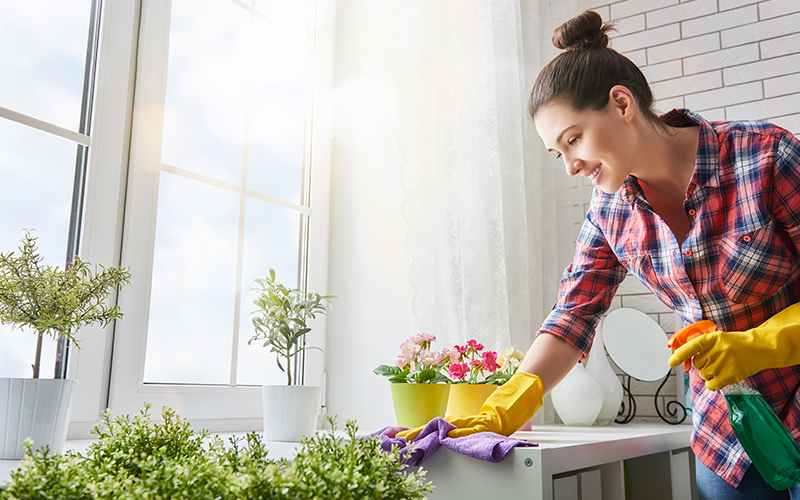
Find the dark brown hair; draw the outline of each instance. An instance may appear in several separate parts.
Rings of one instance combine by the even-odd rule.
[[[607,33],[615,29],[613,23],[603,23],[601,16],[594,11],[585,11],[569,20],[554,30],[552,37],[553,44],[564,51],[547,64],[538,75],[529,100],[529,112],[533,118],[543,107],[562,100],[578,111],[586,109],[599,110],[607,105],[610,89],[616,85],[623,85],[631,91],[640,109],[649,120],[661,123],[653,109],[653,94],[641,70],[628,58],[608,47],[609,39]]]

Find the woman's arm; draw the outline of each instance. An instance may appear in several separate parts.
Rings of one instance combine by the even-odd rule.
[[[536,375],[540,378],[545,394],[551,391],[572,369],[580,359],[582,355],[580,350],[561,338],[548,333],[542,333],[536,337],[517,370]]]

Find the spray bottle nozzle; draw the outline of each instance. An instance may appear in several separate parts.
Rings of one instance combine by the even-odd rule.
[[[706,320],[701,320],[683,328],[671,336],[667,344],[670,349],[674,351],[688,342],[704,334],[713,332],[717,330],[716,326],[712,321]],[[692,359],[687,359],[684,363],[684,371],[687,372],[691,367]]]

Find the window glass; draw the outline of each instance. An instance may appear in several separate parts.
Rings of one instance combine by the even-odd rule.
[[[153,382],[227,384],[230,376],[230,355],[219,355],[231,351],[231,332],[233,324],[233,302],[237,253],[238,196],[228,191],[163,172],[161,176],[155,253],[154,257],[145,381]]]
[[[255,26],[254,64],[252,90],[247,181],[248,187],[294,203],[301,203],[301,174],[304,157],[305,129],[307,118],[307,103],[309,53],[304,45],[264,22],[257,22]]]
[[[230,183],[241,184],[241,179],[245,115],[250,15],[230,0],[173,0],[169,42],[169,57],[162,146],[162,162]]]
[[[266,15],[275,26],[279,26],[296,39],[304,40],[308,37],[310,8],[311,4],[308,0],[294,0],[290,2],[285,0],[254,0],[255,7],[260,12]]]
[[[273,381],[282,381],[286,378],[279,370],[275,362],[275,354],[263,346],[263,341],[255,341],[248,344],[254,333],[252,322],[254,307],[253,302],[257,296],[255,278],[267,278],[270,267],[276,271],[276,280],[290,288],[298,287],[297,268],[298,264],[300,223],[301,217],[297,212],[256,199],[250,199],[247,204],[244,253],[242,279],[239,340],[238,384],[260,385]]]
[[[269,350],[246,345],[252,334],[251,318],[254,280],[265,276],[274,267],[282,284],[298,287],[302,238],[301,221],[309,212],[301,203],[305,157],[310,57],[307,46],[260,13],[229,0],[172,0],[159,188],[144,379],[144,383],[224,384],[259,384],[284,381]]]
[[[88,34],[92,0],[41,0],[37,1],[0,1],[0,64],[4,77],[0,79],[0,106],[37,118],[74,131],[78,130],[83,89]]]
[[[76,144],[65,139],[7,120],[0,118],[0,211],[4,214],[0,219],[0,252],[6,253],[12,251],[17,255],[24,229],[32,230],[37,239],[37,247],[45,265],[63,268],[66,260],[66,252],[75,164]],[[33,332],[16,330],[12,331],[10,325],[0,325],[0,377],[30,377],[32,373],[31,365],[34,360],[36,336]],[[55,342],[44,339],[40,377],[52,379],[55,354]]]

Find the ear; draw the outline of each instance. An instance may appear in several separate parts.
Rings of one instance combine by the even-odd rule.
[[[628,123],[632,122],[637,110],[637,103],[632,93],[627,87],[620,85],[616,85],[609,90],[609,105],[613,106],[614,110],[622,120]]]

